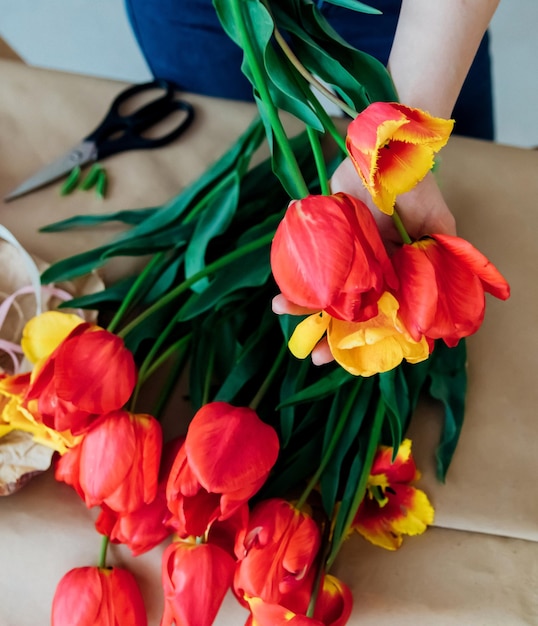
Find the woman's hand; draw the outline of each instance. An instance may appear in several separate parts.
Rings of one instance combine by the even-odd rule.
[[[436,233],[456,235],[456,225],[455,220],[444,199],[432,173],[430,173],[411,191],[399,196],[396,205],[396,209],[408,233],[412,239],[417,239],[424,235]],[[371,210],[378,224],[382,238],[390,255],[395,247],[402,244],[402,240],[394,225],[392,217],[385,215],[374,205],[368,192],[363,185],[350,159],[346,158],[335,171],[331,181],[331,189],[333,193],[343,192],[361,199]]]

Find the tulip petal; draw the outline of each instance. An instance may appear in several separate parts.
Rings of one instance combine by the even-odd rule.
[[[304,359],[310,354],[327,329],[331,320],[331,316],[326,313],[322,312],[311,315],[297,325],[288,343],[288,346],[292,354],[299,359]]]
[[[71,569],[59,582],[56,589],[52,605],[51,626],[94,626],[98,621],[98,616],[103,597],[103,591],[98,569],[91,567]]]
[[[261,477],[265,478],[276,461],[279,449],[278,437],[273,428],[263,422],[252,409],[244,407],[235,407],[223,402],[214,402],[203,406],[196,414],[190,423],[185,442],[185,448],[189,464],[203,487],[208,491],[222,493],[237,491],[247,484],[255,484]],[[252,445],[252,444],[263,440],[264,446]]]
[[[93,413],[104,413],[122,408],[132,393],[136,380],[136,374],[133,356],[125,347],[122,339],[105,330],[96,330],[70,338],[60,346],[55,363],[55,387],[59,397],[74,404],[81,409]]]
[[[112,414],[112,415],[96,424],[83,438],[80,456],[80,484],[86,496],[86,505],[93,506],[102,503],[106,497],[112,493],[125,481],[130,470],[136,447],[136,442],[129,418],[123,413]],[[121,454],[117,454],[121,449]]]
[[[424,360],[429,357],[429,347],[424,337],[417,343],[410,335],[397,318],[398,303],[392,294],[385,292],[379,301],[379,310],[378,315],[364,322],[351,323],[333,319],[327,334],[330,349],[336,361],[345,369],[354,375],[369,376],[390,370],[397,366],[404,359],[414,363]]]
[[[21,342],[21,346],[26,357],[31,363],[36,363],[40,360],[50,356],[58,346],[71,332],[78,325],[84,323],[83,319],[76,315],[64,313],[57,311],[48,311],[30,319],[24,327]]]
[[[227,591],[231,585],[235,563],[232,557],[219,547],[211,544],[194,545],[181,542],[173,542],[163,554],[162,580],[165,598],[165,616],[161,622],[161,626],[170,626],[174,623],[183,626],[212,626]]]
[[[353,597],[350,588],[333,575],[326,574],[323,578],[323,582],[316,602],[314,616],[317,619],[326,626],[345,626],[348,622],[353,606]]]
[[[271,265],[274,277],[281,291],[287,299],[296,304],[314,310],[324,310],[331,302],[343,283],[349,271],[351,260],[349,251],[353,249],[353,238],[348,219],[338,203],[325,196],[310,196],[302,200],[292,202],[276,231],[271,250]]]
[[[304,615],[297,614],[281,605],[265,602],[262,599],[254,597],[246,597],[251,613],[252,619],[249,624],[252,626],[324,626],[324,623],[312,618],[307,617]]]
[[[510,288],[508,283],[490,260],[478,250],[469,242],[462,238],[448,235],[437,234],[431,236],[448,251],[466,265],[470,270],[476,274],[482,283],[485,291],[502,300],[508,299],[510,295]]]

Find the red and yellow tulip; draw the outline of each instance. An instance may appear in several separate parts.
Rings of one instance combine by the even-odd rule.
[[[24,400],[30,381],[30,373],[13,375],[0,375],[0,437],[7,434],[13,430],[17,430],[29,433],[33,436],[33,440],[62,454],[78,442],[79,437],[74,437],[70,431],[59,432],[48,427],[39,421],[25,405]]]
[[[384,213],[391,215],[394,210],[396,196],[411,190],[433,168],[435,152],[439,151],[447,142],[454,124],[453,120],[447,120],[434,117],[419,109],[408,107],[398,103],[373,102],[349,124],[346,143],[349,155],[359,175],[377,207]]]
[[[393,449],[382,445],[376,454],[367,484],[367,494],[358,511],[352,527],[372,543],[390,550],[395,550],[401,546],[404,535],[421,535],[434,520],[434,510],[425,493],[409,484],[420,477],[411,453],[411,441],[407,439],[402,442],[394,462],[392,462]]]
[[[325,313],[312,315],[298,324],[289,342],[290,351],[299,358],[304,358],[311,353],[326,332],[328,344],[332,357],[345,369],[354,375],[369,376],[390,370],[400,364],[404,359],[414,364],[428,358],[430,351],[428,343],[424,337],[415,340],[407,330],[399,315],[399,305],[396,299],[386,291],[378,301],[378,313],[367,321],[357,322],[349,322],[336,319]]]
[[[130,397],[136,381],[136,371],[133,357],[121,338],[97,326],[85,322],[77,323],[77,316],[49,312],[32,319],[25,328],[23,342],[26,352],[39,360],[35,366],[26,396],[26,403],[30,411],[47,426],[58,431],[70,430],[74,435],[82,434],[91,426],[92,422],[103,414],[121,409]]]

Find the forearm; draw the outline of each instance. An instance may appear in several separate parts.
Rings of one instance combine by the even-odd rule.
[[[433,115],[447,118],[451,116],[454,105],[481,40],[497,7],[499,0],[403,0],[400,17],[388,64],[400,101],[405,104],[426,110]]]

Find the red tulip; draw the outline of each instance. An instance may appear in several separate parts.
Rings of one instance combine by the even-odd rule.
[[[400,286],[396,296],[400,304],[399,315],[413,338],[418,341],[423,335],[431,339],[441,338],[450,346],[456,345],[460,338],[473,334],[482,325],[485,309],[485,291],[502,300],[509,298],[510,290],[507,282],[489,260],[467,241],[455,236],[436,234],[421,239],[411,244],[402,246],[393,256],[393,263],[400,279]]]
[[[239,560],[234,581],[234,588],[238,598],[256,597],[270,604],[280,604],[285,595],[292,593],[301,586],[308,575],[316,558],[320,543],[320,535],[318,527],[311,517],[294,508],[291,504],[283,500],[271,499],[260,503],[254,507],[250,517],[248,527],[238,540],[236,547],[236,554]]]
[[[275,234],[271,251],[271,264],[274,277],[283,295],[291,302],[314,312],[325,311],[335,318],[350,321],[364,320],[376,314],[378,298],[387,286],[395,288],[397,284],[393,269],[381,239],[375,220],[366,205],[359,200],[343,193],[330,196],[311,196],[291,203]]]
[[[234,559],[220,547],[210,544],[195,544],[176,541],[169,546],[163,554],[162,567],[162,582],[164,591],[165,605],[161,626],[212,626],[226,593],[231,586],[235,564]]]
[[[73,569],[62,578],[57,587],[52,605],[51,626],[147,626],[147,618],[142,596],[133,575],[126,570],[117,568],[82,567]]]
[[[130,397],[136,381],[136,374],[133,356],[125,347],[122,339],[107,331],[88,323],[82,323],[75,327],[67,337],[42,364],[36,366],[26,397],[26,401],[30,409],[39,416],[44,424],[58,431],[70,430],[75,435],[85,432],[96,418],[103,414],[121,409]]]
[[[152,502],[156,497],[162,441],[162,433],[160,423],[149,415],[129,413],[125,411],[117,411],[106,415],[85,434],[80,443],[62,456],[57,463],[55,475],[57,479],[72,485],[84,499],[88,507],[105,504],[111,509],[122,514],[135,511],[144,505]]]
[[[171,470],[166,493],[170,510],[177,519],[177,531],[180,536],[202,536],[213,521],[227,519],[255,494],[264,483],[277,458],[279,447],[278,438],[273,428],[261,421],[252,409],[232,406],[223,402],[213,402],[202,407],[195,415],[189,426],[184,445],[178,454]]]
[[[182,442],[181,438],[176,438],[165,445],[163,450],[157,492],[154,500],[131,512],[115,512],[103,503],[101,512],[95,523],[96,529],[100,534],[105,535],[114,543],[120,543],[128,546],[134,556],[141,555],[159,544],[171,534],[174,529],[171,523],[171,514],[168,508],[165,493],[169,470],[175,456]]]
[[[396,103],[374,102],[363,111],[349,124],[346,143],[350,157],[365,186],[369,191],[376,206],[383,212],[389,215],[393,213],[396,196],[411,190],[433,167],[434,153],[441,149],[447,142],[454,124],[453,120],[448,120],[432,117],[426,112]]]

